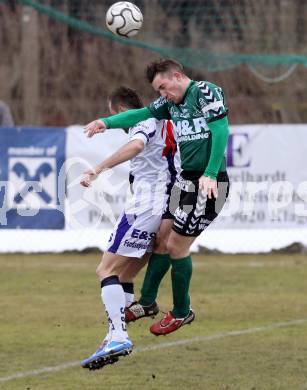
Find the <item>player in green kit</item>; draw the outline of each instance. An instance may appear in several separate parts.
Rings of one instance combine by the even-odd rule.
[[[177,141],[180,151],[182,171],[173,188],[169,207],[174,213],[174,222],[167,243],[167,250],[171,260],[172,273],[173,309],[166,314],[162,320],[152,325],[150,331],[156,335],[167,334],[194,320],[194,314],[190,307],[189,287],[192,274],[192,262],[190,254],[190,247],[198,235],[208,227],[222,209],[228,195],[229,179],[226,171],[225,150],[229,133],[227,116],[228,110],[225,105],[223,92],[221,88],[206,81],[194,81],[188,78],[184,72],[182,65],[173,60],[162,60],[150,64],[147,69],[147,78],[155,90],[160,93],[160,98],[155,101],[145,108],[127,111],[117,115],[96,120],[86,126],[85,132],[90,137],[97,133],[102,132],[107,128],[126,128],[132,126],[136,123],[152,117],[159,119],[172,119],[177,136]],[[165,274],[159,272],[160,266],[153,261],[149,263],[142,290],[142,295],[138,307],[146,307],[153,303],[157,295],[159,284]]]

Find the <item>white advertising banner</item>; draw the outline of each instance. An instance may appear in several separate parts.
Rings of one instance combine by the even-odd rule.
[[[228,143],[227,158],[228,172],[231,184],[230,196],[222,214],[215,225],[216,228],[244,229],[284,229],[306,227],[307,223],[307,125],[290,125],[250,125],[232,126]]]

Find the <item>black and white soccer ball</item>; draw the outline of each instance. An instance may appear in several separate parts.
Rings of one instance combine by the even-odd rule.
[[[106,14],[106,25],[109,30],[113,33],[119,36],[127,37],[131,37],[136,35],[139,31],[142,25],[143,21],[143,16],[141,11],[137,6],[130,2],[124,1],[119,1],[121,2],[114,3],[108,10]]]

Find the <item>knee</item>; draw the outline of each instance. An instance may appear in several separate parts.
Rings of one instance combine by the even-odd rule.
[[[105,267],[103,263],[100,263],[96,269],[96,274],[99,280],[102,280],[110,276],[118,275],[117,274],[117,270],[112,267]]]
[[[97,277],[101,280],[105,278],[106,276],[105,277],[105,272],[101,264],[100,263],[96,269],[96,273]]]
[[[181,254],[181,249],[179,245],[178,245],[173,241],[168,241],[166,247],[167,251],[171,258],[178,258],[182,257]]]
[[[165,254],[163,253],[168,253],[167,245],[167,241],[165,237],[163,237],[160,235],[158,235],[155,242],[154,251],[156,253]]]

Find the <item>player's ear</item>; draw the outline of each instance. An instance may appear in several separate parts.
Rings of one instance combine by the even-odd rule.
[[[124,104],[120,103],[118,106],[118,112],[123,112],[127,110],[127,108]]]
[[[177,81],[181,81],[182,79],[182,73],[177,71],[174,71],[173,76],[176,80]]]

